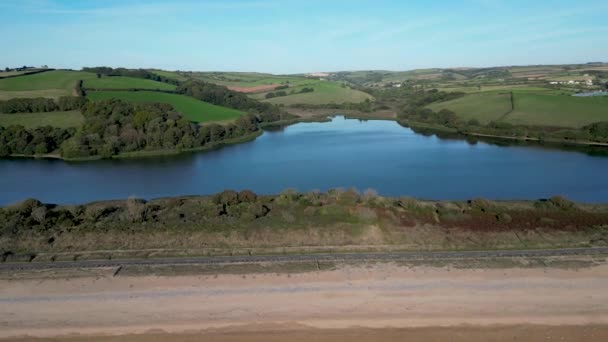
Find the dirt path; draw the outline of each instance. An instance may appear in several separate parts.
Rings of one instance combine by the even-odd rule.
[[[67,279],[1,280],[0,288],[0,338],[26,334],[36,336],[60,336],[73,333],[88,334],[116,334],[143,333],[155,329],[173,333],[215,328],[239,331],[239,326],[285,325],[321,329],[341,329],[353,327],[378,328],[455,327],[463,324],[479,326],[532,324],[553,326],[572,325],[608,324],[608,265],[573,270],[554,268],[530,269],[459,269],[397,266],[393,264],[343,266],[335,270],[293,274],[267,274],[158,277],[152,276],[136,277],[122,276],[112,277],[113,270],[90,277]]]

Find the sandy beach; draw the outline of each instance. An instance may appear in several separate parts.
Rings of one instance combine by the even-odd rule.
[[[0,337],[14,339],[20,336],[47,338],[71,336],[69,340],[160,340],[189,341],[206,336],[218,341],[302,341],[316,335],[315,341],[362,341],[393,340],[397,337],[409,336],[414,340],[425,336],[432,340],[484,340],[491,336],[493,340],[533,340],[553,336],[557,339],[595,341],[608,339],[608,265],[572,269],[560,268],[536,268],[458,269],[446,267],[407,267],[390,264],[343,265],[334,270],[287,274],[222,274],[163,277],[159,276],[113,276],[114,269],[99,270],[89,276],[73,278],[0,280]]]

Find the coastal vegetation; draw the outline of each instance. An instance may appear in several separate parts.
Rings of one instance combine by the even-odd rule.
[[[327,192],[300,193],[289,189],[277,195],[259,195],[247,190],[238,192],[229,190],[210,196],[167,198],[148,200],[134,198],[77,205],[50,205],[31,199],[0,209],[0,253],[6,261],[25,256],[31,260],[39,256],[67,255],[72,258],[100,257],[106,251],[105,257],[120,257],[121,253],[134,252],[131,256],[146,257],[153,248],[157,256],[164,249],[194,249],[201,253],[232,253],[251,248],[269,249],[300,248],[304,251],[314,251],[316,247],[347,248],[381,246],[395,250],[434,250],[586,247],[602,244],[608,233],[608,207],[601,205],[583,205],[558,197],[534,201],[514,202],[496,202],[478,198],[467,201],[423,201],[405,197],[393,198],[378,196],[371,190],[362,193],[352,190],[333,189]]]

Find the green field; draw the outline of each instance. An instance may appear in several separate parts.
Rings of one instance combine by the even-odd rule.
[[[68,91],[71,91],[76,81],[89,79],[97,77],[92,73],[76,71],[55,70],[31,75],[28,75],[0,80],[0,91],[24,91],[35,90],[58,89],[64,89]]]
[[[189,79],[185,76],[177,72],[154,69],[149,70],[149,71],[160,76],[163,76],[172,79],[180,81],[185,81]]]
[[[506,117],[505,121],[513,124],[540,125],[578,128],[595,122],[604,121],[608,121],[608,97],[578,97],[559,95],[527,93],[515,93],[515,110]]]
[[[92,100],[101,100],[114,98],[137,103],[151,103],[155,102],[171,104],[173,107],[188,119],[195,122],[207,122],[232,120],[244,114],[243,112],[234,109],[218,106],[191,98],[183,95],[163,93],[148,91],[137,91],[133,92],[125,91],[104,91],[96,92],[92,91],[87,93],[87,97]]]
[[[15,125],[21,125],[27,128],[32,128],[46,126],[50,126],[62,128],[75,127],[81,126],[85,119],[79,111],[68,111],[66,112],[55,112],[33,113],[0,114],[0,125],[5,127]]]
[[[210,72],[208,73],[193,73],[193,78],[203,81],[220,85],[239,87],[251,87],[263,85],[280,84],[284,84],[288,83],[292,85],[300,85],[316,81],[313,79],[297,76],[278,76],[270,74],[258,73],[244,73],[228,72],[224,73],[216,72]]]
[[[176,86],[169,84],[146,79],[120,76],[103,76],[100,78],[91,78],[84,81],[83,88],[104,89],[128,89],[133,88],[157,90],[174,90]]]
[[[4,79],[0,79],[0,99],[8,99],[18,97],[46,97],[55,98],[61,96],[68,96],[73,95],[73,88],[78,80],[85,80],[95,78],[95,74],[77,71],[56,70],[41,73]]]
[[[469,95],[449,101],[434,103],[428,106],[432,110],[437,111],[444,109],[449,109],[455,112],[461,118],[467,121],[473,119],[477,119],[480,123],[485,124],[499,119],[511,110],[511,97],[510,93],[495,92],[493,93],[481,93]]]
[[[503,91],[522,92],[537,92],[558,93],[560,92],[554,89],[546,88],[539,86],[520,84],[510,85],[506,84],[504,85],[482,85],[479,87],[476,85],[467,86],[445,87],[437,87],[437,89],[441,91],[452,92],[461,92],[470,93],[489,92]]]
[[[47,69],[43,69],[33,68],[35,69],[30,69],[19,71],[9,71],[7,72],[3,70],[0,70],[0,79],[3,78],[21,75],[28,73],[29,73],[42,70],[46,70]]]
[[[483,124],[496,120],[519,125],[533,125],[578,128],[599,121],[608,121],[608,97],[577,97],[548,92],[519,91],[521,92],[513,92],[514,100],[514,110],[510,112],[510,95],[497,92],[493,92],[469,94],[464,97],[449,101],[431,104],[427,107],[437,111],[444,108],[452,110],[460,117],[465,120],[476,119]]]
[[[357,103],[365,101],[367,99],[373,100],[372,96],[366,93],[346,87],[343,87],[338,83],[326,81],[317,81],[307,86],[313,88],[314,92],[298,94],[272,98],[264,101],[276,104],[282,104],[286,105],[297,104],[324,104],[335,103],[337,104],[346,102],[351,103]],[[305,86],[301,86],[284,90],[288,93],[292,90],[298,91]],[[261,96],[264,94],[260,94],[257,96]]]

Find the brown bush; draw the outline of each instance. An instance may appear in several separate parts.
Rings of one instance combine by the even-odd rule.
[[[562,210],[569,210],[574,208],[575,206],[574,202],[571,201],[561,196],[554,196],[549,199],[550,203],[555,207]]]
[[[129,197],[126,202],[127,211],[128,219],[132,222],[139,222],[143,221],[145,214],[145,209],[146,209],[144,200],[132,197]]]
[[[34,208],[31,213],[31,217],[36,221],[39,223],[44,223],[46,218],[47,212],[47,208],[43,206],[39,206],[39,207]]]
[[[243,190],[238,193],[238,201],[241,202],[252,203],[256,201],[257,199],[257,195],[253,192],[249,190]]]
[[[238,193],[236,191],[230,190],[226,190],[220,193],[219,193],[214,196],[214,201],[216,204],[229,205],[234,205],[239,203]]]

